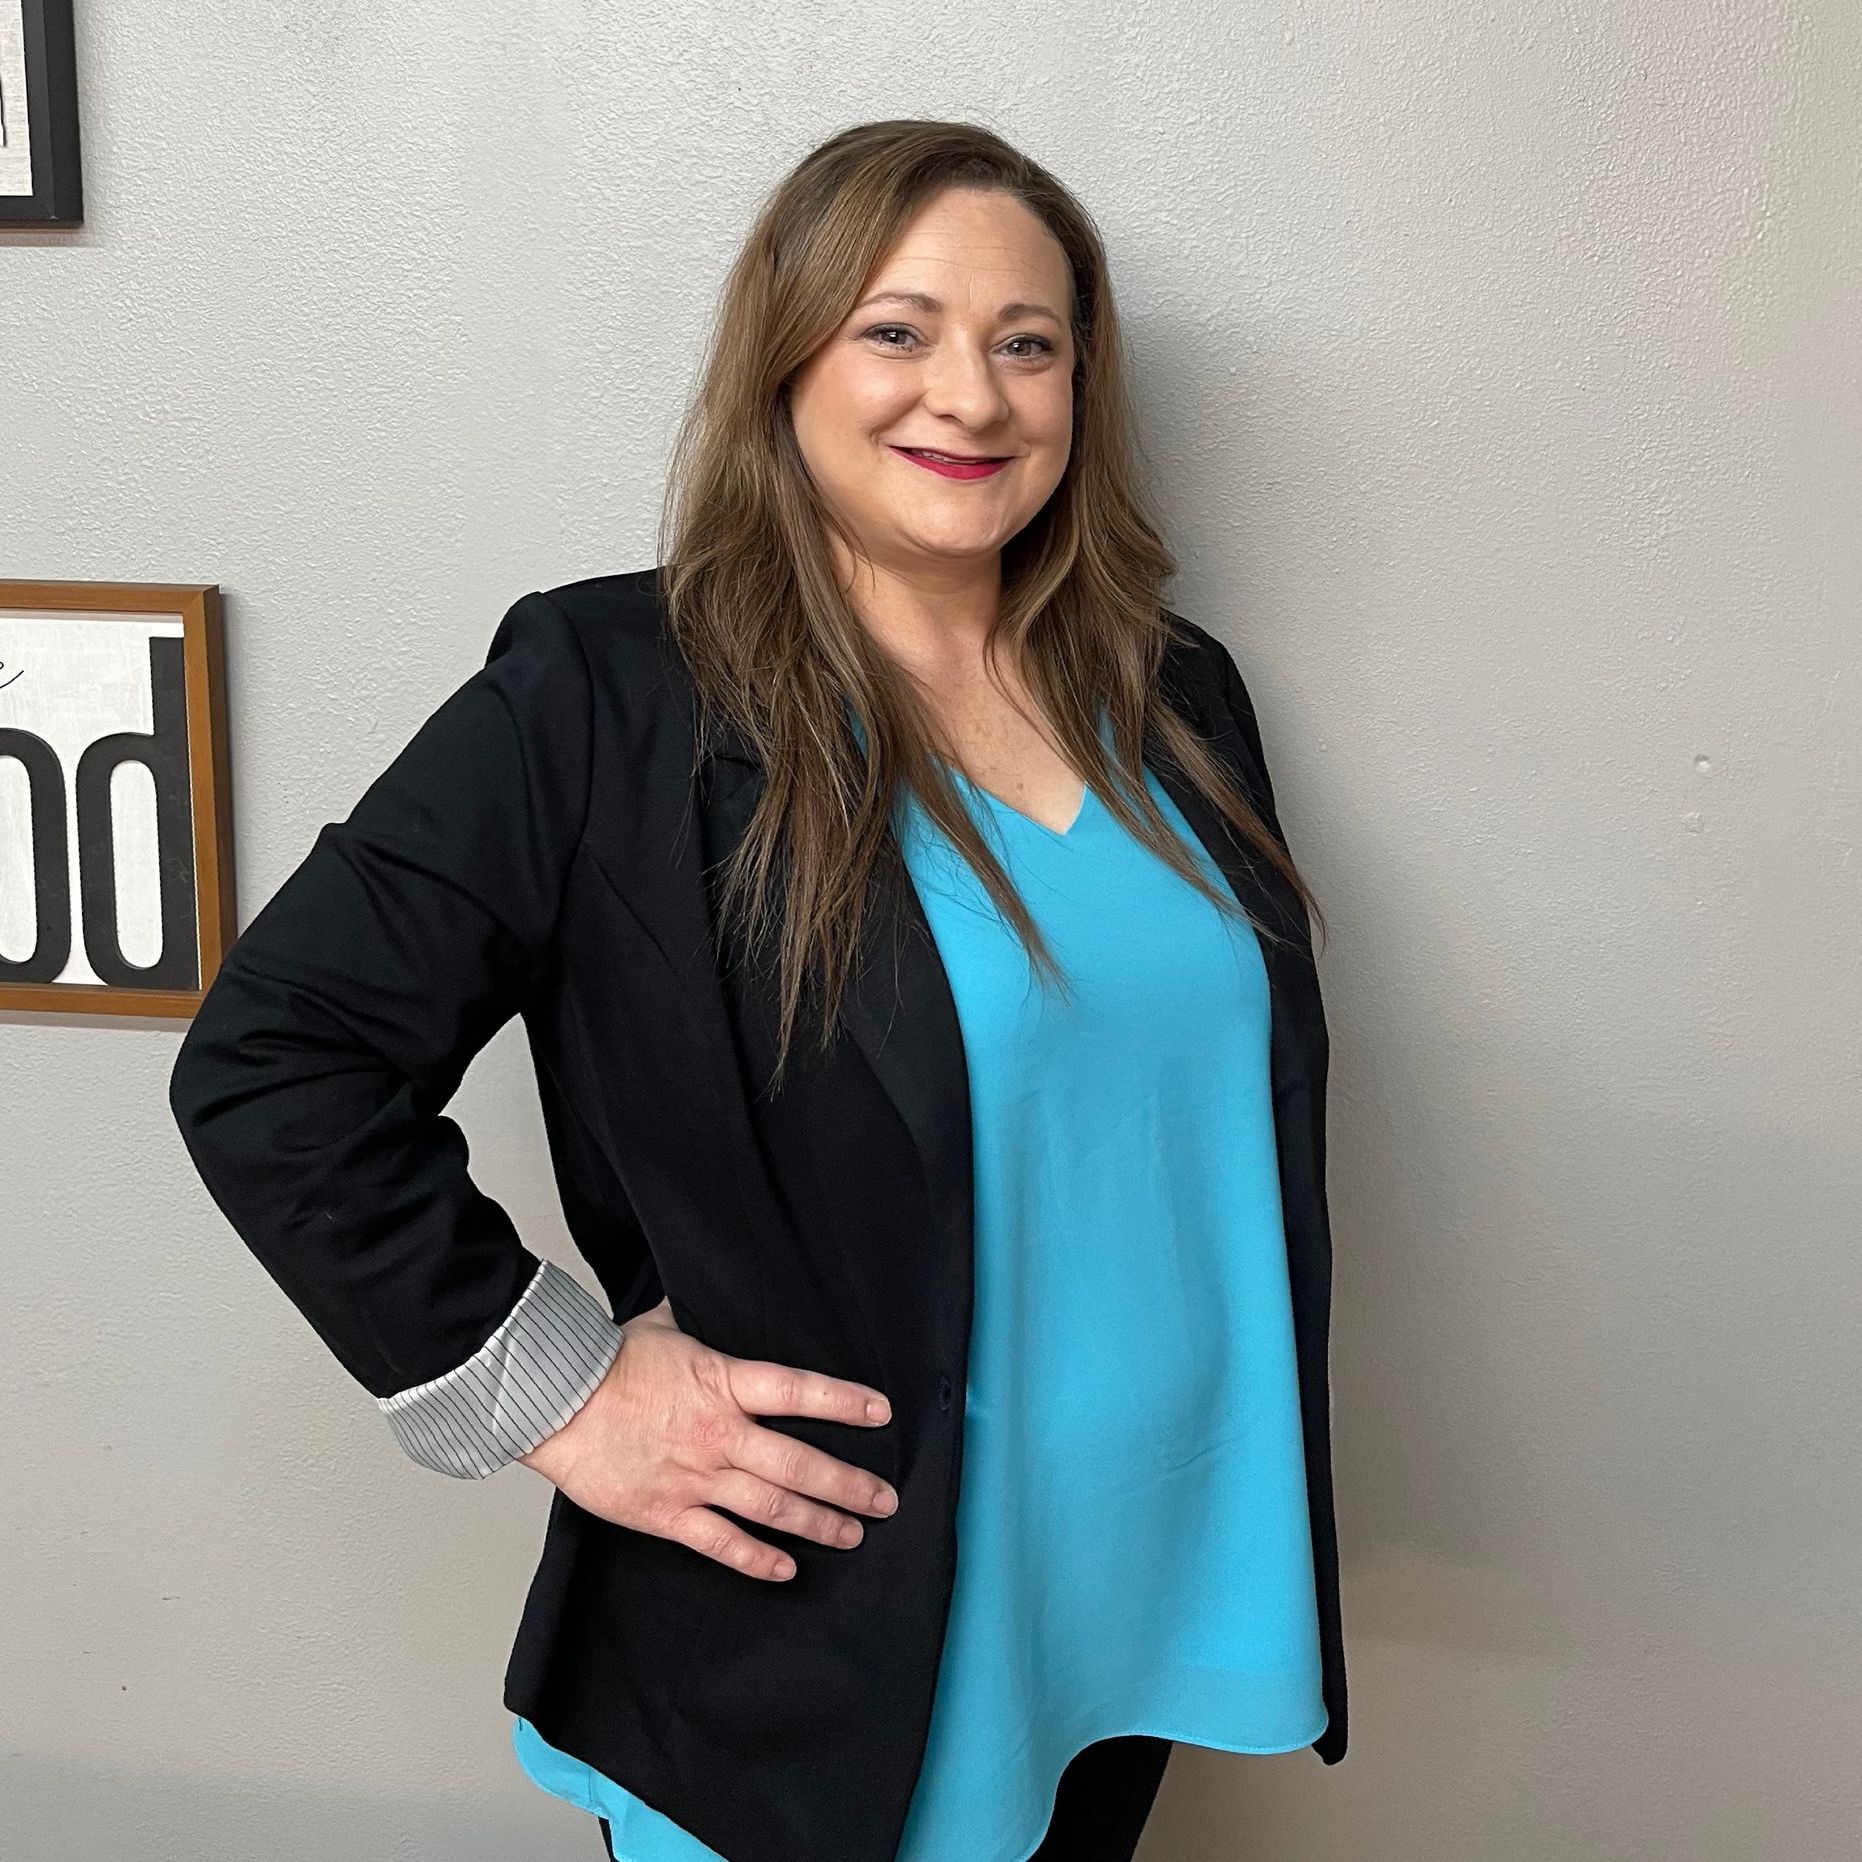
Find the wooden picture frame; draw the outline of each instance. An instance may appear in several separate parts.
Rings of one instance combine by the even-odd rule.
[[[0,0],[0,226],[77,226],[83,219],[79,129],[72,0]]]
[[[220,596],[217,585],[0,580],[0,1010],[189,1018],[196,1009],[237,932]]]

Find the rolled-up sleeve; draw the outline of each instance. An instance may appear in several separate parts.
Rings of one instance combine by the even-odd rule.
[[[438,1471],[466,1478],[484,1478],[532,1449],[567,1422],[600,1384],[622,1343],[622,1330],[581,1283],[554,1263],[545,1259],[511,1314],[468,1361],[430,1381],[377,1400],[393,1432],[410,1458]]]
[[[225,1218],[354,1379],[375,1397],[401,1447],[420,1464],[454,1476],[481,1478],[534,1447],[566,1422],[598,1384],[621,1344],[621,1328],[572,1275],[523,1246],[506,1211],[472,1181],[464,1132],[443,1112],[472,1058],[519,1009],[550,963],[563,890],[586,823],[591,772],[591,687],[575,625],[545,594],[518,600],[495,629],[485,663],[434,711],[343,820],[323,827],[305,858],[230,948],[182,1042],[170,1075],[169,1103],[194,1167]]]

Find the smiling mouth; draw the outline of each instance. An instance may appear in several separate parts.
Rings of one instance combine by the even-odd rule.
[[[962,465],[1005,462],[1012,455],[976,455],[952,453],[933,449],[905,446],[896,446],[895,450],[942,462]]]

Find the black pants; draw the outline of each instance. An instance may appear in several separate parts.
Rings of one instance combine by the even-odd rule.
[[[1062,1773],[1048,1830],[1028,1862],[1130,1862],[1158,1791],[1174,1743],[1166,1738],[1128,1734],[1091,1743],[1074,1756]],[[606,1819],[598,1819],[605,1851],[612,1857],[611,1829]]]

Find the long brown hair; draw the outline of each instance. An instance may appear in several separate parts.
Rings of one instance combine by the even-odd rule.
[[[909,676],[876,642],[841,587],[827,534],[860,551],[818,495],[795,440],[788,405],[790,379],[843,322],[868,279],[921,206],[948,187],[1004,190],[1036,213],[1066,251],[1075,349],[1073,438],[1068,466],[1045,506],[1002,550],[1000,610],[985,645],[992,657],[1005,644],[1063,751],[1124,825],[1224,912],[1241,913],[1231,891],[1207,879],[1143,785],[1141,754],[1147,729],[1245,841],[1281,871],[1319,924],[1317,902],[1246,796],[1157,690],[1170,630],[1158,594],[1176,566],[1135,485],[1121,339],[1104,250],[1090,215],[1052,175],[985,127],[897,119],[854,126],[815,148],[768,195],[726,279],[702,377],[673,451],[658,549],[669,624],[707,715],[728,716],[762,759],[767,779],[753,816],[723,870],[722,898],[755,952],[774,944],[780,985],[779,1080],[805,996],[818,985],[822,1044],[831,1040],[839,998],[858,959],[872,882],[900,883],[891,808],[902,783],[961,852],[1022,940],[1036,974],[1066,991],[1067,980],[932,747],[932,720]],[[1111,723],[1111,758],[1096,732],[1100,704]],[[868,737],[864,753],[847,720],[850,704]]]

